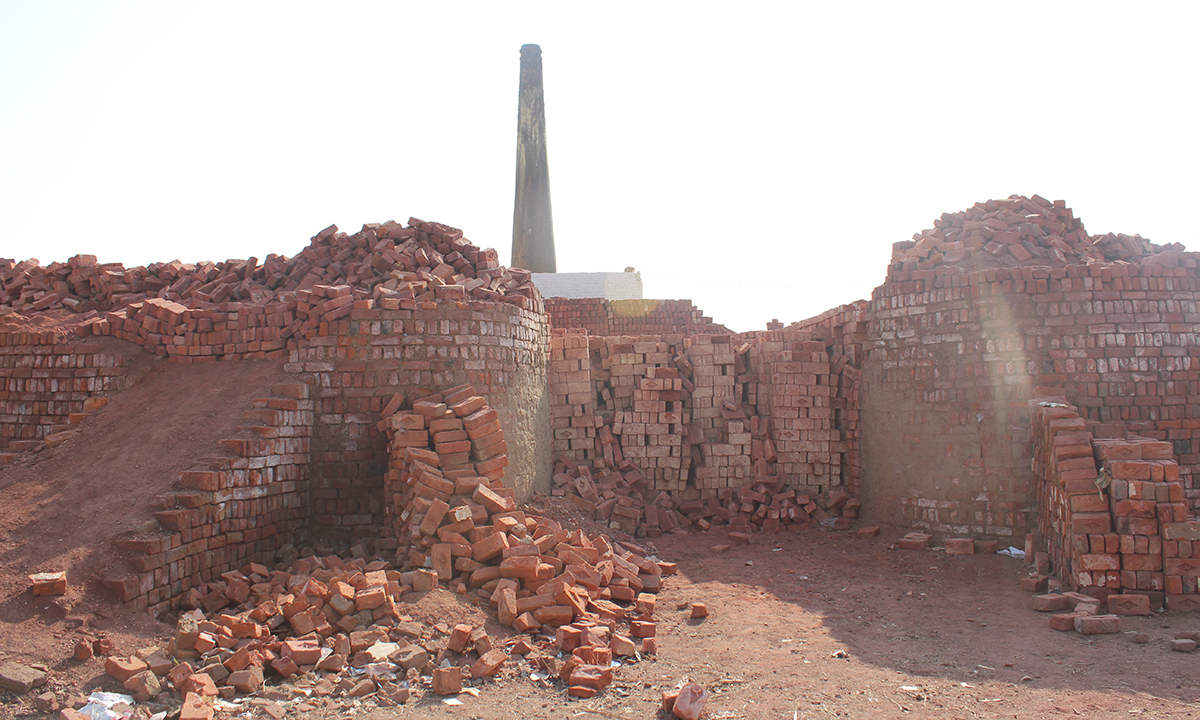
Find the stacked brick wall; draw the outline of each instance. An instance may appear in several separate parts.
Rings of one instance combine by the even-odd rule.
[[[610,300],[602,298],[545,298],[545,309],[554,330],[586,330],[594,336],[644,336],[672,334],[729,333],[727,329],[706,316],[688,300]]]
[[[7,449],[13,452],[33,449],[44,444],[56,444],[70,436],[85,414],[102,403],[105,396],[125,388],[135,380],[127,372],[133,349],[124,350],[105,344],[65,339],[51,332],[0,332],[0,451]]]
[[[1189,400],[1200,382],[1200,335],[1196,334],[1199,255],[1148,244],[1136,237],[1110,235],[1081,241],[1082,226],[1069,229],[1065,207],[1028,206],[1029,200],[994,201],[939,221],[940,242],[898,244],[887,282],[874,291],[869,311],[869,340],[862,387],[864,474],[872,480],[862,493],[869,512],[896,524],[956,535],[1020,536],[1033,523],[1036,500],[1027,476],[1030,459],[1028,402],[1036,385],[1060,386],[1086,420],[1125,423],[1133,433],[1173,443],[1187,500],[1194,509],[1200,494],[1191,477],[1200,457],[1200,406]],[[1043,253],[1023,266],[978,269],[979,252],[993,258],[1001,246],[1013,257]]]
[[[550,416],[546,374],[549,351],[545,316],[506,303],[446,301],[417,303],[405,301],[392,310],[372,306],[352,310],[343,318],[323,325],[318,335],[292,349],[286,369],[309,379],[315,388],[316,422],[313,438],[313,538],[345,545],[364,537],[381,537],[385,522],[384,477],[388,465],[387,440],[380,423],[382,410],[397,393],[410,398],[432,394],[456,385],[471,384],[495,406],[511,448],[509,474],[520,499],[539,489],[548,491],[550,480]]]
[[[804,521],[823,507],[852,516],[857,506],[846,494],[858,485],[857,366],[865,333],[864,304],[836,309],[800,329],[776,330],[742,337],[728,334],[595,337],[580,331],[556,331],[551,343],[551,389],[555,455],[560,459],[555,492],[568,497],[582,508],[631,531],[640,528],[650,534],[696,522],[702,527],[715,518],[729,523],[744,512],[754,523]]]
[[[1200,574],[1200,522],[1189,520],[1177,465],[1168,442],[1126,434],[1122,426],[1085,420],[1074,406],[1050,392],[1041,392],[1030,402],[1033,436],[1033,472],[1039,506],[1037,530],[1033,544],[1039,552],[1039,570],[1052,570],[1068,587],[1102,599],[1111,594],[1148,596],[1151,607],[1191,611],[1200,610],[1197,578]]]
[[[221,441],[223,454],[204,459],[201,464],[180,474],[179,489],[158,501],[162,509],[154,514],[162,531],[124,538],[116,544],[131,553],[131,574],[116,573],[102,582],[118,600],[140,607],[153,607],[189,593],[195,606],[220,608],[230,601],[239,602],[237,592],[249,593],[249,584],[226,582],[221,575],[255,562],[272,566],[276,553],[285,545],[306,542],[312,510],[309,499],[310,443],[314,420],[314,403],[308,386],[302,383],[284,383],[271,387],[271,396],[257,401],[245,416],[246,425],[236,437]]]

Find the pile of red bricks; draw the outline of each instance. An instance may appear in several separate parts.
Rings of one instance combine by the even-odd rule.
[[[618,623],[629,622],[627,635],[643,640],[643,651],[653,651],[653,596],[643,593],[660,590],[664,571],[673,573],[673,566],[650,561],[639,548],[563,529],[558,523],[530,516],[516,508],[512,492],[501,484],[506,463],[504,437],[495,413],[470,386],[461,386],[415,401],[407,411],[399,397],[385,420],[391,442],[387,491],[391,500],[392,524],[401,541],[399,556],[427,590],[441,581],[460,594],[474,588],[497,607],[501,623],[523,632],[540,630],[554,633],[559,647],[576,655],[580,663],[566,677],[577,696],[602,688],[612,677],[606,668],[613,655],[630,655],[636,646],[618,631]],[[634,609],[617,603],[637,603]]]
[[[510,303],[526,309],[540,309],[540,297],[527,271],[500,267],[495,250],[478,248],[463,237],[461,230],[412,218],[406,228],[395,222],[367,225],[351,236],[331,225],[312,239],[310,245],[293,258],[271,255],[261,264],[254,258],[216,263],[160,263],[127,269],[118,264],[98,264],[93,256],[80,256],[42,268],[36,261],[0,261],[0,303],[26,313],[62,308],[94,314],[84,331],[133,341],[158,354],[182,358],[259,357],[286,348],[290,338],[317,336],[328,324],[375,303],[390,310],[436,300],[477,300]]]
[[[715,323],[688,300],[610,300],[602,298],[555,298],[545,298],[545,308],[554,330],[584,330],[599,336],[722,333],[729,332],[725,327]]]
[[[1189,520],[1182,486],[1170,443],[1126,434],[1122,427],[1085,421],[1061,396],[1045,390],[1029,403],[1034,425],[1034,466],[1039,503],[1038,531],[1031,545],[1046,552],[1036,559],[1040,576],[1030,581],[1036,586],[1052,570],[1072,589],[1103,600],[1112,595],[1144,595],[1150,607],[1189,611],[1200,610],[1200,522]]]
[[[1181,246],[1159,247],[1140,237],[1112,233],[1102,236],[1088,237],[1081,222],[1061,200],[1052,202],[1035,195],[1031,198],[1014,195],[1004,200],[989,200],[958,213],[945,213],[935,223],[935,227],[914,235],[913,241],[893,244],[892,269],[902,272],[934,269],[944,264],[957,264],[987,267],[1022,265],[1061,267],[1069,263],[1088,263],[1108,260],[1135,261],[1166,250],[1181,250]]]

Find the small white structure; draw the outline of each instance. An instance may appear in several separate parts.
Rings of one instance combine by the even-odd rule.
[[[581,298],[600,298],[616,300],[643,299],[643,287],[640,273],[633,268],[626,268],[625,272],[617,273],[595,272],[567,273],[532,273],[532,280],[544,297]]]

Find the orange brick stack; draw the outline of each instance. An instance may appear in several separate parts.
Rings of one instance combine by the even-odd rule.
[[[471,571],[469,553],[464,556],[453,554],[455,540],[460,540],[468,527],[487,525],[489,516],[515,509],[514,493],[503,485],[504,469],[508,465],[507,448],[496,411],[467,384],[414,401],[410,409],[389,415],[384,421],[389,435],[390,468],[384,481],[391,526],[400,543],[400,555],[407,567],[433,567],[443,581],[450,581],[456,566],[459,573]],[[452,528],[441,533],[451,540],[437,534],[443,522]]]
[[[548,370],[551,399],[551,426],[553,434],[552,450],[556,456],[566,452],[578,462],[588,463],[597,455],[597,419],[595,415],[595,395],[592,383],[588,335],[582,334],[568,334],[557,330],[551,346],[551,355]]]
[[[841,453],[834,451],[833,443],[842,441],[840,431],[833,428],[833,414],[832,402],[837,387],[831,384],[832,370],[824,341],[801,341],[781,344],[785,349],[762,351],[763,373],[770,376],[770,394],[766,404],[774,427],[780,473],[799,478],[798,492],[816,495],[842,483],[841,468]]]
[[[1197,580],[1200,575],[1200,557],[1193,546],[1200,546],[1200,523],[1189,519],[1177,462],[1173,458],[1171,443],[1126,434],[1120,425],[1087,422],[1060,395],[1044,390],[1029,404],[1034,420],[1035,459],[1034,472],[1039,481],[1039,530],[1035,544],[1046,547],[1053,568],[1072,588],[1102,599],[1113,593],[1146,595],[1152,607],[1191,611],[1200,610]],[[1095,438],[1094,432],[1116,436]]]

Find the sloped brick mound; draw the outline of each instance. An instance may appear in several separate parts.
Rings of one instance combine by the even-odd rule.
[[[151,621],[148,615],[120,609],[97,597],[90,580],[126,562],[112,546],[112,538],[150,517],[149,505],[157,495],[164,492],[195,459],[213,451],[219,439],[230,434],[252,399],[281,374],[281,362],[258,362],[198,366],[164,365],[148,359],[147,375],[133,387],[111,397],[108,403],[79,425],[76,435],[57,447],[18,456],[0,471],[0,624],[0,651],[18,656],[58,657],[42,624],[66,618],[74,627],[131,626]],[[29,592],[28,573],[65,569],[69,591],[61,598],[33,597]]]

